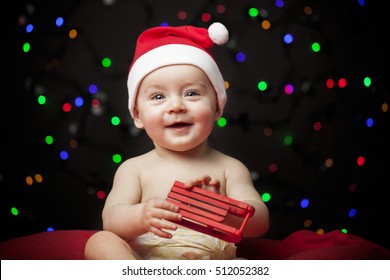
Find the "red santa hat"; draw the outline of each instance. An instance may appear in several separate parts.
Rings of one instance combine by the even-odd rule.
[[[188,64],[196,66],[204,71],[213,85],[217,94],[218,105],[221,115],[227,100],[225,82],[210,50],[214,44],[221,45],[227,42],[229,37],[228,31],[223,24],[217,22],[210,25],[208,29],[189,26],[181,26],[175,27],[165,26],[150,28],[141,33],[137,40],[134,58],[129,70],[127,85],[129,98],[128,101],[128,106],[132,117],[134,117],[134,107],[139,85],[144,77],[153,71],[164,66],[182,64]]]

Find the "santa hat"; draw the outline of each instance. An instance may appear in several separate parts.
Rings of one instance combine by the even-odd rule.
[[[227,29],[223,24],[216,22],[211,25],[208,29],[189,26],[182,26],[176,27],[164,26],[151,28],[144,31],[138,38],[134,58],[129,70],[127,85],[129,98],[128,101],[128,106],[132,117],[134,117],[134,109],[136,97],[140,83],[145,76],[157,69],[164,66],[179,64],[188,64],[196,66],[204,71],[210,80],[216,91],[219,109],[221,114],[227,101],[225,83],[221,73],[210,51],[211,48],[214,44],[221,45],[227,42],[229,35]]]

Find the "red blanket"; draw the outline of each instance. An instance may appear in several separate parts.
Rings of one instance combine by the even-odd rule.
[[[307,230],[299,230],[281,240],[265,239],[243,239],[238,245],[238,256],[254,260],[258,259],[267,260],[296,259],[305,259],[303,260],[315,259],[319,260],[330,259],[336,260],[343,259],[353,260],[360,259],[364,260],[373,259],[390,259],[390,250],[372,242],[350,234],[344,234],[337,230],[321,235],[315,233]],[[84,260],[84,247],[87,240],[95,231],[81,230],[59,230],[52,232],[44,232],[16,238],[0,243],[0,256],[2,260]]]

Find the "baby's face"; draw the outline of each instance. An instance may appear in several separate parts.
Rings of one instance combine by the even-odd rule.
[[[205,141],[213,129],[214,123],[220,116],[218,109],[216,93],[210,81],[205,73],[197,67],[190,65],[173,65],[160,68],[147,75],[140,84],[136,101],[134,120],[136,127],[144,129],[155,144],[170,149],[177,151],[185,151],[193,148]]]

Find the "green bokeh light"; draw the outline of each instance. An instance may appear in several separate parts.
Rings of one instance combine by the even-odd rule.
[[[43,95],[39,95],[37,99],[37,100],[40,105],[44,105],[46,102],[46,97]]]
[[[252,17],[257,17],[259,13],[259,10],[257,8],[253,8],[253,7],[249,9],[248,12],[249,16]]]
[[[27,42],[23,44],[23,48],[22,46],[24,52],[26,53],[30,51],[31,47],[31,45]]]
[[[314,42],[311,47],[314,52],[319,52],[320,50],[320,44],[318,42]]]
[[[370,87],[371,86],[371,82],[372,82],[370,77],[365,77],[363,81],[365,87]]]
[[[122,159],[121,155],[118,154],[114,154],[112,158],[113,162],[118,163],[119,163],[123,160]]]
[[[107,58],[103,58],[102,61],[102,66],[106,68],[110,67],[112,63],[111,60],[112,59]]]
[[[223,127],[225,127],[227,125],[227,121],[226,118],[222,117],[217,121],[218,126]]]
[[[14,207],[11,208],[11,213],[15,216],[17,216],[19,213],[18,209]]]
[[[261,195],[263,201],[266,202],[267,202],[271,200],[271,195],[268,193],[263,193],[262,196]]]
[[[288,146],[292,144],[293,140],[293,137],[290,135],[286,135],[288,136],[285,136],[283,140],[284,144]]]
[[[45,137],[45,140],[46,144],[50,145],[53,144],[54,140],[54,138],[52,136],[48,135]]]
[[[116,126],[120,124],[120,118],[116,116],[113,116],[111,119],[111,121],[112,125]]]
[[[258,84],[258,88],[260,91],[264,91],[267,90],[268,86],[267,82],[263,81],[260,81]]]

